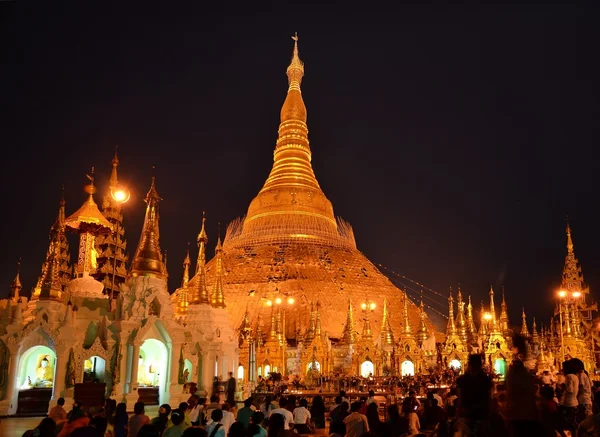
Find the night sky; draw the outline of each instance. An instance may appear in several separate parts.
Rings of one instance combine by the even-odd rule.
[[[195,242],[203,210],[207,211],[211,257],[219,221],[224,225],[244,213],[269,173],[287,81],[285,73],[293,48],[292,34],[298,31],[300,54],[306,69],[303,86],[315,173],[335,212],[353,225],[359,248],[372,260],[444,294],[459,283],[478,307],[491,285],[505,288],[512,322],[519,325],[521,306],[540,320],[549,318],[565,255],[565,217],[569,216],[577,255],[594,295],[600,290],[600,234],[597,187],[600,168],[600,88],[598,8],[571,5],[473,8],[396,6],[388,11],[364,2],[355,9],[347,2],[326,6],[254,6],[255,2],[197,5],[178,8],[168,2],[131,5],[126,2],[1,2],[2,94],[2,213],[0,217],[0,282],[7,293],[20,256],[22,283],[28,292],[35,284],[47,247],[48,230],[56,216],[61,184],[66,185],[67,215],[84,202],[85,174],[95,165],[100,194],[104,194],[115,144],[119,144],[120,178],[132,188],[132,200],[126,205],[125,222],[131,256],[137,244],[144,212],[143,196],[149,187],[153,163],[161,197],[161,246],[169,252],[170,290],[179,284],[187,241]],[[76,238],[70,252],[76,256]]]

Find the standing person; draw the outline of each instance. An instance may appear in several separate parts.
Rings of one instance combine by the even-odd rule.
[[[577,436],[580,437],[595,437],[600,435],[600,413],[597,413],[593,415],[588,417],[579,424]],[[600,391],[597,391],[594,396],[594,402],[596,409],[596,411],[600,411]]]
[[[325,407],[323,399],[320,395],[314,397],[310,410],[312,420],[316,429],[325,429]]]
[[[369,427],[367,419],[365,415],[359,413],[361,406],[361,402],[353,402],[350,408],[351,412],[344,420],[344,423],[346,427],[346,437],[360,437],[365,433],[369,432]]]
[[[419,434],[420,426],[420,422],[417,413],[416,413],[419,407],[411,397],[407,397],[404,401],[402,405],[402,411],[404,416],[408,421],[408,430],[407,435],[410,436]]]
[[[525,368],[523,361],[519,358],[515,358],[510,366],[506,376],[507,399],[506,414],[510,435],[514,437],[539,435],[541,431],[540,429],[539,416],[537,408],[537,394],[539,382],[535,376]],[[525,338],[516,335],[513,339],[513,345],[519,349],[523,348],[526,350]],[[527,356],[525,351],[517,356]]]
[[[233,376],[233,372],[229,372],[229,378],[227,382],[227,402],[230,406],[234,406],[235,404],[235,394],[237,386],[237,382],[235,378]]]
[[[369,390],[368,397],[366,401],[367,406],[374,402],[375,402],[375,395],[373,390]]]
[[[578,392],[578,399],[579,407],[578,416],[579,422],[592,415],[593,414],[592,407],[592,394],[591,383],[588,375],[584,368],[583,362],[579,358],[575,358],[571,360],[577,375],[579,381]]]
[[[224,403],[221,408],[222,409],[223,417],[221,422],[223,425],[224,430],[225,428],[225,434],[227,435],[231,426],[235,421],[235,417],[233,413],[230,411],[232,407],[229,403]]]
[[[565,422],[565,427],[573,433],[577,429],[576,415],[576,411],[579,405],[578,399],[579,381],[578,377],[576,375],[576,369],[571,360],[563,362],[563,373],[565,376],[564,390],[561,398],[560,405]]]
[[[134,406],[134,415],[129,419],[128,426],[128,437],[137,437],[138,433],[143,426],[150,423],[150,419],[145,413],[145,407],[143,402],[136,402]]]
[[[467,371],[457,379],[458,407],[457,416],[459,417],[462,428],[468,430],[467,434],[476,432],[480,435],[486,424],[489,417],[492,386],[492,380],[487,376],[483,370],[483,365],[482,356],[477,354],[471,354],[468,359]]]

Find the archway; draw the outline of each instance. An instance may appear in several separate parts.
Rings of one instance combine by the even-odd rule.
[[[271,372],[271,368],[269,364],[266,364],[264,367],[264,377],[268,377],[269,376]]]
[[[455,358],[450,361],[449,366],[452,369],[456,370],[460,370],[462,366],[460,361],[459,360]]]
[[[415,374],[415,367],[413,362],[408,360],[405,361],[401,363],[401,376],[414,376]]]
[[[106,369],[106,361],[104,358],[97,356],[92,356],[84,361],[83,372],[83,383],[105,383]]]
[[[372,361],[364,361],[361,365],[361,371],[360,373],[363,378],[367,378],[374,375],[374,365]]]
[[[494,370],[496,374],[500,376],[500,379],[504,379],[504,378],[506,374],[506,361],[503,359],[499,358],[494,361]]]
[[[46,414],[48,410],[49,404],[53,391],[56,366],[56,355],[54,351],[46,346],[37,345],[30,348],[21,355],[19,362],[16,386],[19,388],[17,413],[22,414]]]
[[[244,367],[241,365],[239,365],[237,371],[237,379],[239,380],[243,380],[244,378]]]
[[[158,399],[146,400],[142,400],[148,405],[162,403],[163,398],[166,393],[166,387],[168,363],[168,354],[167,349],[164,343],[155,339],[146,339],[140,348],[140,352],[137,379],[140,388],[151,388],[158,389]],[[155,397],[156,390],[139,390],[141,400],[143,391],[150,393]]]

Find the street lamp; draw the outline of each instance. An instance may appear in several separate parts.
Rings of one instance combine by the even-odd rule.
[[[285,376],[286,368],[286,349],[287,347],[286,328],[285,324],[286,320],[286,309],[284,307],[282,317],[282,350],[283,355],[282,368],[282,375]],[[293,297],[289,297],[286,301],[287,305],[293,305],[295,301]],[[279,296],[275,300],[275,304],[279,306],[284,302]],[[267,305],[272,306],[271,300],[267,301]]]
[[[116,220],[114,244],[113,263],[111,286],[111,289],[109,295],[109,303],[108,310],[112,311],[112,304],[114,293],[116,271],[117,249],[119,234],[119,225],[120,221],[118,215],[120,212],[120,205],[126,203],[130,198],[131,193],[126,187],[120,184],[118,184],[110,188],[111,196],[118,207],[114,207],[117,211],[117,216]]]

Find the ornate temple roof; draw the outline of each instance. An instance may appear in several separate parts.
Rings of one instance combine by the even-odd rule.
[[[299,57],[297,37],[294,37],[294,48],[291,62],[286,72],[288,77],[288,90],[281,112],[279,134],[273,157],[273,167],[263,187],[251,203],[246,216],[231,223],[227,230],[219,263],[223,266],[222,279],[227,311],[234,326],[241,326],[247,307],[254,325],[260,314],[263,321],[270,321],[271,309],[266,303],[277,298],[293,297],[295,303],[285,312],[286,324],[303,333],[310,324],[310,305],[320,302],[322,330],[332,338],[342,339],[347,317],[348,302],[358,309],[354,314],[357,330],[362,324],[361,303],[368,299],[375,302],[377,308],[370,316],[371,325],[378,331],[382,325],[383,303],[387,299],[391,330],[399,335],[403,329],[403,311],[404,293],[396,287],[357,249],[351,227],[340,219],[336,219],[331,203],[320,188],[311,165],[312,153],[309,146],[306,110],[300,89],[305,67]],[[206,266],[206,280],[210,290],[214,288],[217,264],[214,258]],[[419,326],[419,309],[408,299],[409,320],[413,327]],[[201,275],[197,274],[190,282],[191,287],[195,286]],[[434,328],[427,319],[429,330]]]

